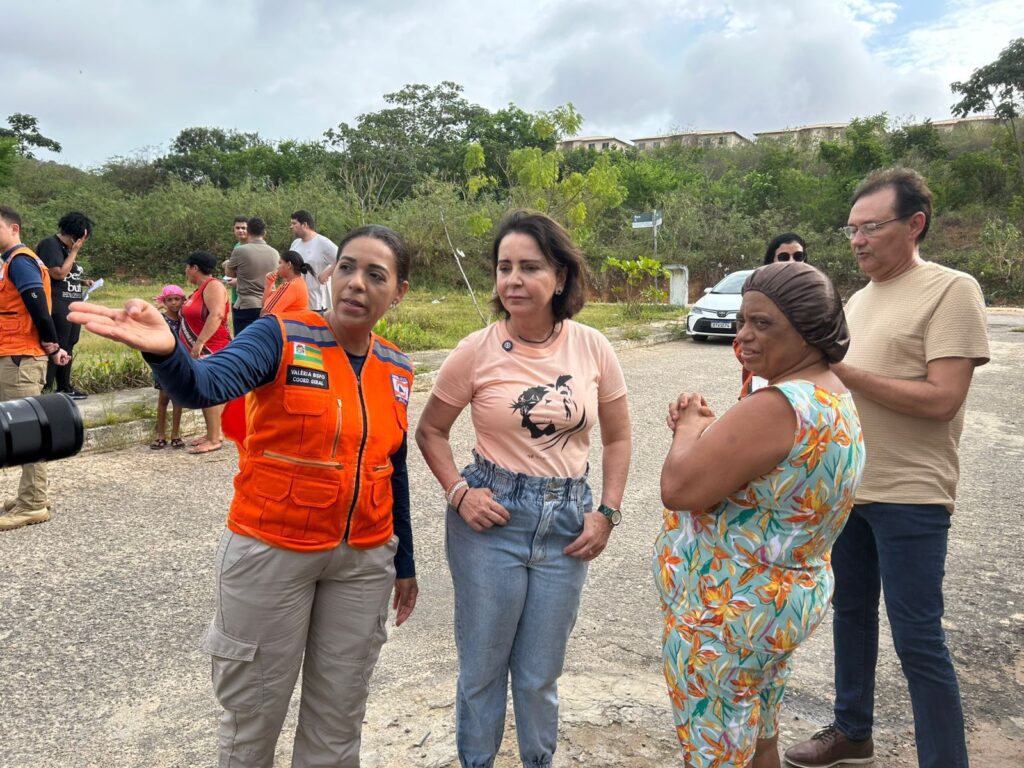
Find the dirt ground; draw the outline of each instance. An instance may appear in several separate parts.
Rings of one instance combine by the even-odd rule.
[[[230,495],[235,456],[230,449],[199,458],[140,446],[109,453],[84,455],[50,466],[59,509],[50,523],[0,535],[0,768],[195,766],[214,764],[217,707],[210,688],[208,660],[197,647],[212,612],[212,563]],[[605,554],[593,563],[561,685],[561,738],[555,765],[642,768],[679,765],[660,667],[660,619],[650,572],[650,549],[660,523],[657,479],[669,437],[662,420],[666,401],[680,389],[706,392],[719,410],[731,404],[739,376],[728,344],[684,341],[620,353],[629,386],[636,445],[624,507],[626,518]],[[962,444],[962,479],[947,563],[945,624],[961,682],[974,768],[1024,767],[1024,596],[1018,552],[1023,531],[1019,488],[1023,471],[1024,333],[1010,332],[1024,317],[992,315],[993,361],[976,374]],[[409,623],[392,631],[376,671],[364,730],[363,765],[367,768],[445,768],[456,765],[453,729],[455,665],[451,586],[443,554],[443,513],[439,491],[415,450],[410,459],[421,598]],[[831,719],[831,629],[827,622],[798,652],[784,710],[782,744],[790,744]],[[908,768],[916,764],[907,689],[885,627],[878,672],[876,734],[877,768]],[[472,443],[468,419],[462,418],[453,432],[456,457],[467,461]],[[296,713],[294,699],[274,765],[288,766]],[[498,767],[517,766],[514,725],[510,718]],[[4,470],[0,485],[8,493],[15,487],[17,470]],[[412,398],[413,419],[426,401],[426,386]],[[600,467],[600,450],[595,447],[592,466]]]

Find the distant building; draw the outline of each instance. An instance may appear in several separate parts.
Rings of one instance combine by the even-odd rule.
[[[559,150],[590,149],[598,151],[635,149],[639,151],[652,151],[672,144],[706,148],[718,147],[729,148],[752,143],[749,139],[735,131],[698,130],[648,136],[628,140],[612,136],[592,136],[568,138],[558,143]],[[816,124],[754,133],[757,141],[773,141],[803,147],[816,147],[823,141],[834,141],[843,137],[849,122]],[[1002,122],[992,115],[976,115],[969,117],[932,121],[931,125],[941,132],[946,133],[956,130],[967,130],[982,126],[998,126]]]
[[[1001,121],[997,117],[990,115],[974,115],[966,117],[936,121],[932,121],[931,125],[937,130],[944,133],[948,133],[957,130],[970,130],[978,127],[997,126],[1001,126]]]
[[[588,137],[576,137],[563,140],[558,145],[558,149],[564,151],[569,151],[575,149],[593,149],[597,151],[616,150],[625,150],[633,148],[633,143],[628,140],[620,139],[614,136],[590,136]]]
[[[755,132],[755,136],[758,141],[768,140],[783,143],[804,146],[816,146],[823,141],[833,141],[842,137],[849,123],[826,123],[788,128],[780,130],[761,132]]]
[[[633,139],[633,144],[638,150],[649,151],[673,144],[704,147],[734,147],[739,145],[751,143],[747,138],[734,131],[711,131],[692,131],[644,137]]]

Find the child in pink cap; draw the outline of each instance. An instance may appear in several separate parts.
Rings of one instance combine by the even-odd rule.
[[[159,391],[157,411],[156,439],[149,445],[152,450],[159,450],[167,447],[166,426],[168,404],[173,405],[172,414],[172,430],[170,444],[172,448],[184,448],[185,444],[180,435],[180,424],[182,407],[171,402],[168,396],[161,388],[158,381],[154,381],[155,388]],[[177,285],[170,284],[164,286],[161,292],[155,298],[156,305],[163,310],[165,319],[177,339],[179,333],[181,320],[180,311],[186,297],[182,288]]]

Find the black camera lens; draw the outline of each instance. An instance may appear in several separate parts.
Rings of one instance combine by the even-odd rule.
[[[74,402],[65,394],[57,393],[0,402],[0,466],[14,466],[42,461],[50,461],[69,457],[81,450],[84,439],[84,428],[81,414]]]

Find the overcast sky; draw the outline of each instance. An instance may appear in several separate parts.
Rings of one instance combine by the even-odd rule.
[[[204,0],[146,1],[11,0],[4,6],[0,120],[16,111],[37,116],[42,133],[63,143],[62,155],[40,151],[39,156],[93,168],[113,156],[160,155],[181,128],[211,126],[259,132],[266,139],[316,139],[328,128],[383,106],[382,95],[409,83],[459,82],[470,101],[495,109],[512,102],[529,111],[548,109],[571,100],[585,117],[584,134],[609,133],[625,138],[680,129],[733,129],[745,134],[810,123],[836,122],[885,111],[894,117],[947,118],[954,99],[948,85],[994,59],[1012,38],[1024,36],[1024,3],[1019,0],[908,0],[904,3],[856,0],[656,0],[632,4],[617,0],[438,0],[414,2],[407,0]]]

